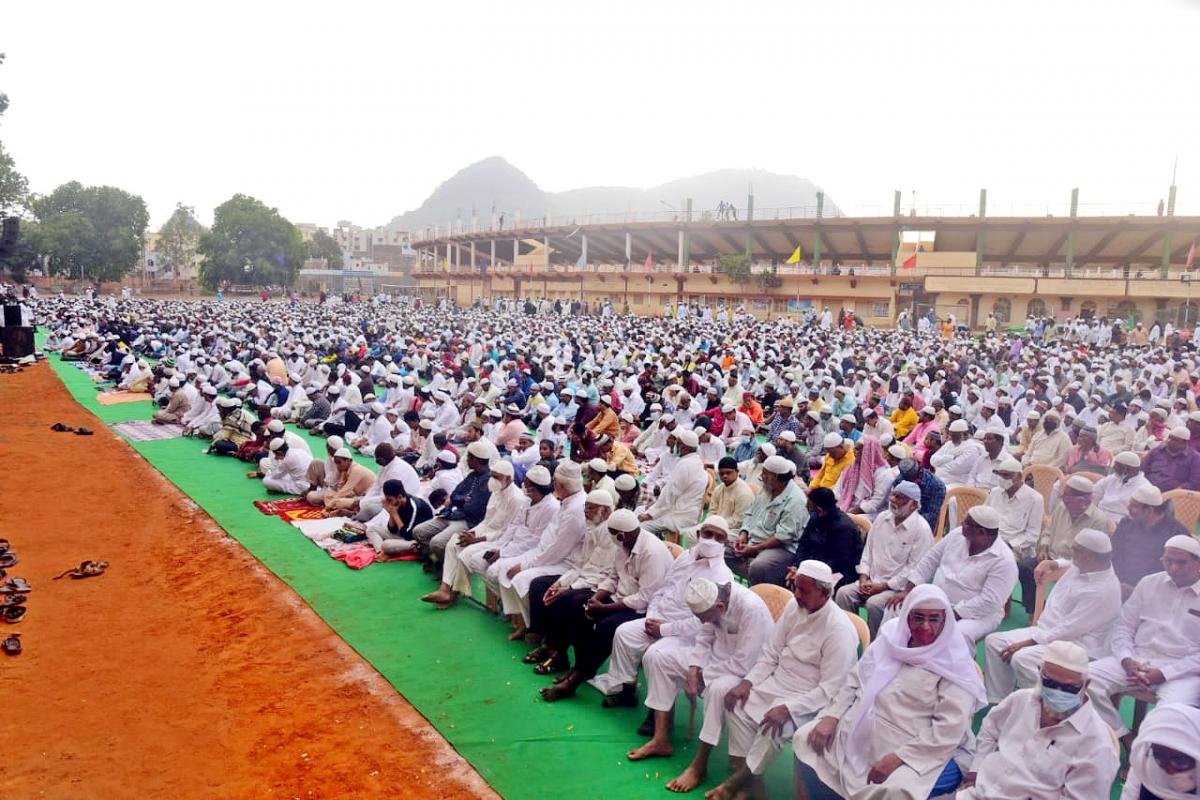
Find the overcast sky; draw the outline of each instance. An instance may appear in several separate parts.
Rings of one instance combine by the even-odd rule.
[[[892,190],[903,189],[906,203],[974,205],[984,185],[994,214],[1007,207],[1065,203],[1075,185],[1083,202],[1154,204],[1166,194],[1178,153],[1179,213],[1200,213],[1200,4],[1197,0],[946,2],[570,2],[262,2],[118,3],[30,2],[6,4],[0,29],[0,90],[11,96],[0,137],[38,193],[69,180],[115,185],[145,197],[156,228],[181,200],[208,222],[214,206],[238,192],[254,195],[297,222],[379,224],[419,204],[440,182],[476,159],[501,154],[549,191],[596,184],[645,186],[722,167],[753,167],[808,177],[848,211],[891,205]]]

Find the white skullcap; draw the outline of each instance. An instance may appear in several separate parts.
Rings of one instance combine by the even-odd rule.
[[[660,422],[663,425],[676,421],[674,415],[669,413],[661,415]]]
[[[809,560],[803,560],[796,569],[796,576],[806,576],[820,583],[826,584],[831,587],[836,584],[841,575],[835,575],[827,564],[821,561],[811,559]]]
[[[1046,646],[1043,656],[1043,664],[1054,664],[1087,677],[1088,673],[1089,663],[1087,651],[1080,645],[1070,641],[1062,640],[1057,640]]]
[[[619,532],[626,533],[636,530],[641,526],[636,514],[628,509],[616,509],[610,516],[607,522],[608,529],[612,532]],[[561,471],[562,466],[558,467]]]
[[[698,448],[699,442],[699,436],[695,431],[686,429],[682,430],[676,430],[674,434],[678,442],[682,445],[692,449]]]
[[[180,380],[176,377],[171,377],[168,382],[169,388],[177,388],[181,385]]]
[[[1137,488],[1130,499],[1147,506],[1157,507],[1162,505],[1164,501],[1160,490],[1151,484],[1147,483]]]
[[[857,424],[857,420],[853,414],[845,414],[840,417],[840,421],[844,422],[848,422],[852,424]]]
[[[760,445],[760,449],[768,458],[775,455],[777,451],[774,445],[768,442]]]
[[[558,481],[573,492],[578,491],[581,487],[581,469],[579,463],[572,461],[564,461],[558,465],[554,474],[554,479]]]
[[[637,486],[637,483],[633,476],[627,473],[624,473],[616,478],[614,482],[614,487],[619,491],[629,491],[633,489]]]
[[[995,509],[989,506],[982,505],[978,505],[971,508],[968,512],[968,516],[976,523],[982,527],[991,530],[997,530],[1000,526],[1000,515]]]
[[[730,533],[730,527],[728,522],[722,515],[711,514],[700,524],[699,528],[710,527],[715,527],[721,530],[727,535]]]
[[[588,469],[593,472],[607,472],[607,462],[601,458],[593,458],[588,463]]]
[[[370,410],[377,415],[381,415],[385,412],[385,408],[382,403],[377,402],[373,402],[370,406]]]
[[[268,430],[275,433],[282,432],[284,428],[283,422],[277,419],[272,419],[267,426]]]
[[[432,421],[428,419],[422,419],[419,423],[419,427],[427,431],[432,431],[433,427]]]
[[[897,459],[903,460],[908,458],[908,450],[901,444],[897,443],[892,445],[887,449],[888,454]]]
[[[277,451],[286,444],[285,440],[279,437],[272,439],[269,445],[269,449],[272,451]]]
[[[394,407],[387,407],[384,412],[384,416],[394,416],[399,417],[400,413],[398,409]]]
[[[1121,464],[1127,466],[1140,468],[1141,462],[1136,453],[1129,451],[1123,451],[1114,456],[1114,463]]]
[[[1036,411],[1030,411],[1027,415],[1027,419],[1032,420],[1038,420],[1041,418],[1041,414]]]
[[[1022,473],[1022,468],[1020,462],[1010,456],[1003,459],[997,466],[993,468],[993,472],[999,472]]]
[[[910,481],[902,481],[893,486],[892,493],[896,493],[913,500],[920,501],[921,497],[921,492],[918,485]]]
[[[719,591],[717,584],[705,578],[693,578],[687,585],[685,596],[686,603],[693,614],[699,615],[709,610],[716,604]]]
[[[482,459],[490,459],[493,455],[491,447],[487,441],[481,439],[471,443],[467,448],[467,453],[472,456]]]
[[[807,412],[807,416],[818,422],[820,421],[820,412],[815,410],[810,410]]]
[[[1170,537],[1166,542],[1164,547],[1182,550],[1200,559],[1200,541],[1191,535],[1184,534],[1180,534]]]
[[[334,457],[339,458],[353,458],[351,453],[346,447],[341,447],[334,453]]]
[[[604,506],[611,509],[615,506],[612,496],[609,492],[602,490],[593,490],[586,495],[585,502],[589,504]]]
[[[335,450],[342,448],[344,445],[344,441],[342,437],[334,435],[336,436],[330,436],[327,440],[327,446]]]
[[[235,407],[239,404],[236,399],[227,397],[221,397],[216,400],[216,405],[225,408]]]
[[[949,431],[953,433],[955,432],[964,433],[968,432],[969,426],[965,420],[959,419],[950,423],[949,427]]]
[[[795,469],[794,462],[777,454],[766,459],[763,463],[763,468],[768,471],[778,475],[789,475],[793,473]]]
[[[1188,414],[1188,420],[1194,422],[1200,422],[1200,411],[1193,411]]]
[[[1094,483],[1089,479],[1081,475],[1071,475],[1067,481],[1067,487],[1077,491],[1091,493],[1094,487]]]
[[[536,407],[536,411],[541,414],[549,414],[551,410],[549,405],[545,403],[539,403]]]
[[[526,480],[540,487],[550,487],[552,480],[550,472],[545,466],[538,464],[528,470],[525,477]]]
[[[839,434],[835,432],[832,432],[825,435],[823,442],[824,449],[829,449],[840,446],[843,441],[843,437]]]
[[[794,432],[789,430],[785,430],[779,434],[779,439],[783,441],[794,443],[798,440]]]
[[[328,393],[334,395],[340,394],[342,388],[338,384],[334,384],[328,387]]]
[[[512,464],[506,460],[496,459],[490,466],[490,471],[510,478],[514,476],[514,469]]]
[[[1188,428],[1181,426],[1171,429],[1169,434],[1170,438],[1178,439],[1184,441],[1189,441],[1191,437],[1191,434]]]
[[[1084,528],[1077,533],[1074,539],[1074,544],[1095,553],[1104,554],[1111,553],[1112,549],[1111,542],[1111,538],[1108,534],[1093,528]]]
[[[449,464],[458,464],[458,457],[454,452],[444,449],[437,454],[437,460]]]

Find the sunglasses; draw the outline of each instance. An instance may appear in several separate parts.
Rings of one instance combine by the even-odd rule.
[[[1047,677],[1043,674],[1041,677],[1043,687],[1062,691],[1073,694],[1078,694],[1082,689],[1082,685],[1063,683]]]

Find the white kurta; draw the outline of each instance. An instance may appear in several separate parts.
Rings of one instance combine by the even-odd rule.
[[[507,569],[499,572],[500,595],[506,614],[521,614],[528,625],[529,619],[529,607],[528,594],[530,585],[535,578],[545,575],[560,575],[577,564],[581,553],[586,529],[584,515],[585,494],[580,490],[562,501],[553,522],[542,530],[538,543],[530,550],[517,557],[513,562],[521,566],[521,570],[512,578],[508,578]]]
[[[943,481],[947,490],[967,485],[971,477],[975,463],[985,452],[981,444],[974,439],[965,438],[960,443],[946,442],[930,457],[930,465],[935,469],[937,477]]]
[[[1129,515],[1129,503],[1135,490],[1150,483],[1142,473],[1138,472],[1129,479],[1123,479],[1114,473],[1107,476],[1096,482],[1093,489],[1093,504],[1116,524]]]
[[[676,530],[696,524],[702,511],[709,478],[698,453],[691,453],[677,461],[671,469],[658,498],[647,511],[657,524]]]
[[[264,487],[273,492],[294,495],[299,495],[306,491],[309,484],[306,475],[308,467],[312,460],[311,454],[301,449],[289,449],[282,459],[276,459],[273,455],[264,460],[263,467],[270,466],[270,470],[263,478]]]
[[[499,593],[498,567],[503,564],[505,570],[525,552],[536,546],[543,531],[552,523],[558,512],[560,502],[552,495],[548,495],[536,504],[530,503],[524,512],[515,517],[504,531],[493,541],[474,544],[460,551],[459,559],[469,572],[482,575],[489,588],[495,593]],[[491,550],[498,550],[498,558],[490,564],[482,557]]]
[[[529,497],[514,484],[510,483],[502,491],[490,494],[486,508],[484,519],[471,530],[474,535],[483,537],[486,542],[491,542],[501,535],[513,520],[523,518],[525,509],[529,506]],[[458,542],[458,536],[454,536],[447,542],[444,555],[443,582],[453,590],[462,593],[470,591],[469,574],[459,558],[463,549]]]

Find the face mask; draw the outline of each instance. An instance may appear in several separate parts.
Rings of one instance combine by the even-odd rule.
[[[714,539],[700,538],[693,547],[699,557],[707,559],[712,559],[723,556],[724,552],[724,545],[720,542]]]
[[[1042,686],[1040,690],[1041,698],[1052,711],[1058,714],[1065,714],[1073,711],[1081,705],[1082,699],[1079,693],[1071,693],[1058,689],[1054,689]]]
[[[490,493],[495,493],[500,492],[503,488],[502,483],[497,479],[493,478],[489,478],[487,485]]]
[[[1195,769],[1178,773],[1165,775],[1167,787],[1172,791],[1183,794],[1194,792],[1196,788]]]

